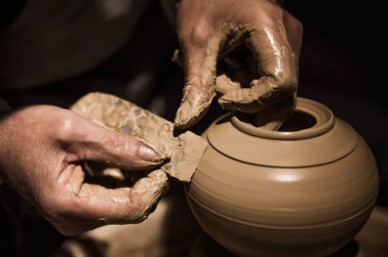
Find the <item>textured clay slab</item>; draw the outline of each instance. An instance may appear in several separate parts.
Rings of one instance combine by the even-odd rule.
[[[112,95],[97,92],[88,94],[77,101],[71,108],[75,112],[109,129],[128,134],[136,137],[152,148],[159,154],[162,159],[169,160],[160,168],[172,176],[183,182],[190,182],[192,176],[207,146],[206,140],[199,136],[189,131],[174,137],[174,124],[130,102]]]

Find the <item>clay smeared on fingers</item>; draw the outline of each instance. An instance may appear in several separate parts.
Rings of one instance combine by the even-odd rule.
[[[138,194],[140,197],[140,208],[137,215],[138,222],[140,222],[148,217],[148,216],[153,210],[156,204],[159,200],[165,193],[168,189],[168,177],[166,173],[159,169],[151,172],[145,177],[138,180],[131,189],[131,193]]]
[[[190,85],[187,88],[181,104],[177,111],[175,120],[174,121],[176,129],[186,129],[192,126],[196,123],[206,114],[211,103],[216,95],[214,90],[209,90],[205,91],[199,88]]]
[[[229,92],[241,89],[241,86],[239,82],[232,81],[227,75],[223,74],[222,74],[218,76],[217,75],[215,89],[216,93],[220,95],[224,95],[228,93]]]
[[[269,102],[273,97],[275,92],[274,85],[270,84],[267,77],[264,77],[259,80],[254,80],[251,84],[251,88],[243,88],[231,91],[228,92],[218,99],[218,101],[222,108],[232,111],[236,111],[246,113],[256,113],[264,109]]]
[[[97,93],[91,93],[83,97],[74,104],[71,109],[81,115],[107,128],[136,137],[154,150],[159,155],[161,162],[158,167],[152,167],[160,169],[179,180],[183,182],[190,182],[191,178],[200,159],[207,146],[206,140],[199,136],[189,131],[176,136],[174,134],[174,124],[130,102],[115,96],[108,94],[95,92]]]

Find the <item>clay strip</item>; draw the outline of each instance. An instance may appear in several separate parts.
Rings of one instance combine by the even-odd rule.
[[[174,137],[174,127],[173,123],[144,109],[130,102],[113,95],[98,92],[94,92],[86,95],[77,101],[70,109],[87,118],[109,129],[128,134],[136,137],[152,148],[159,154],[161,158],[166,160],[161,169],[173,177],[183,182],[190,182],[192,176],[207,146],[207,141],[203,138],[189,131]]]

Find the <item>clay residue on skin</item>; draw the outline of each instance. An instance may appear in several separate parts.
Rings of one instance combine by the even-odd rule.
[[[232,91],[237,90],[241,88],[240,83],[232,81],[229,77],[224,74],[220,74],[222,75],[217,76],[216,80],[216,84],[215,89],[217,93],[223,95],[230,91]]]
[[[71,109],[81,115],[107,128],[136,137],[155,150],[161,158],[168,161],[160,168],[165,172],[183,182],[190,182],[192,176],[207,146],[207,142],[202,138],[189,131],[174,137],[174,124],[130,102],[112,95],[96,92],[98,93],[91,93],[83,97],[72,106]]]
[[[181,129],[186,129],[192,126],[196,123],[206,114],[209,107],[212,101],[216,95],[213,89],[209,90],[205,90],[198,86],[198,84],[186,84],[181,104],[177,110],[176,117],[174,122],[176,128]]]
[[[136,215],[138,218],[137,223],[147,218],[148,215],[152,210],[158,202],[158,199],[167,191],[168,187],[168,178],[165,172],[161,169],[156,169],[148,174],[147,176],[140,179],[136,182],[131,189],[131,195],[140,197],[140,201],[142,204],[138,214]]]
[[[219,48],[219,37],[214,37],[209,39],[208,46],[200,70],[200,76],[197,74],[190,74],[189,70],[189,66],[192,65],[194,57],[187,54],[183,61],[185,65],[186,73],[186,80],[183,92],[183,95],[181,103],[176,113],[176,116],[174,122],[177,129],[186,129],[192,126],[200,120],[206,113],[211,103],[216,95],[213,87],[216,78],[215,76],[216,72],[215,70]]]
[[[256,27],[249,32],[249,36],[246,40],[249,47],[255,55],[258,63],[258,72],[261,76],[256,79],[251,81],[249,88],[245,88],[235,89],[239,85],[234,83],[232,88],[229,89],[223,88],[223,94],[219,100],[219,104],[225,109],[247,113],[255,113],[260,111],[270,105],[275,101],[284,97],[291,95],[296,91],[298,82],[297,75],[298,54],[295,54],[288,42],[284,27],[281,23],[276,23],[269,25],[264,24],[260,27]],[[226,80],[216,80],[222,85],[215,85],[219,88],[224,86]],[[233,31],[239,28],[231,26],[225,28]]]
[[[187,80],[183,99],[176,116],[175,126],[185,128],[191,126],[202,117],[214,97],[208,97],[216,92],[219,98],[218,102],[222,108],[239,113],[259,114],[273,105],[294,95],[298,87],[298,67],[302,36],[303,30],[296,19],[274,2],[268,1],[258,1],[257,5],[251,2],[247,4],[236,2],[230,3],[226,1],[222,4],[228,4],[229,11],[232,7],[233,12],[228,12],[224,10],[224,6],[214,2],[209,2],[205,10],[219,9],[224,11],[222,16],[207,21],[206,10],[202,18],[209,23],[198,22],[198,28],[211,31],[208,36],[205,32],[207,39],[205,43],[201,37],[195,38],[196,33],[186,34],[184,40],[203,43],[198,46],[194,43],[190,45],[199,55],[204,54],[200,64],[194,62],[195,58],[189,55],[193,49],[181,54],[177,51],[174,56],[174,60],[184,66]],[[222,74],[215,70],[218,61],[222,60],[237,47],[245,44],[255,60],[254,77],[249,77],[249,83],[241,83],[228,79],[228,74]],[[273,129],[279,126],[279,121],[275,126],[272,120],[267,127]],[[252,8],[262,9],[262,14],[255,14]],[[205,7],[202,3],[198,2],[197,7],[201,10]],[[189,78],[194,74],[195,79]]]

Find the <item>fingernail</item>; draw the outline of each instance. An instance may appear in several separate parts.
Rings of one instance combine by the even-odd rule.
[[[138,153],[141,158],[146,161],[152,161],[150,162],[156,161],[160,159],[159,155],[151,148],[143,144],[141,144],[139,148]]]
[[[198,98],[194,98],[191,103],[187,102],[182,103],[177,112],[176,117],[174,121],[176,129],[177,128],[182,129],[186,129],[192,126],[201,119],[210,104],[211,100],[208,100],[204,105],[203,100],[204,99]]]
[[[192,112],[191,114],[192,109],[187,102],[183,102],[179,108],[178,108],[174,122],[177,127],[184,127],[192,118]]]

